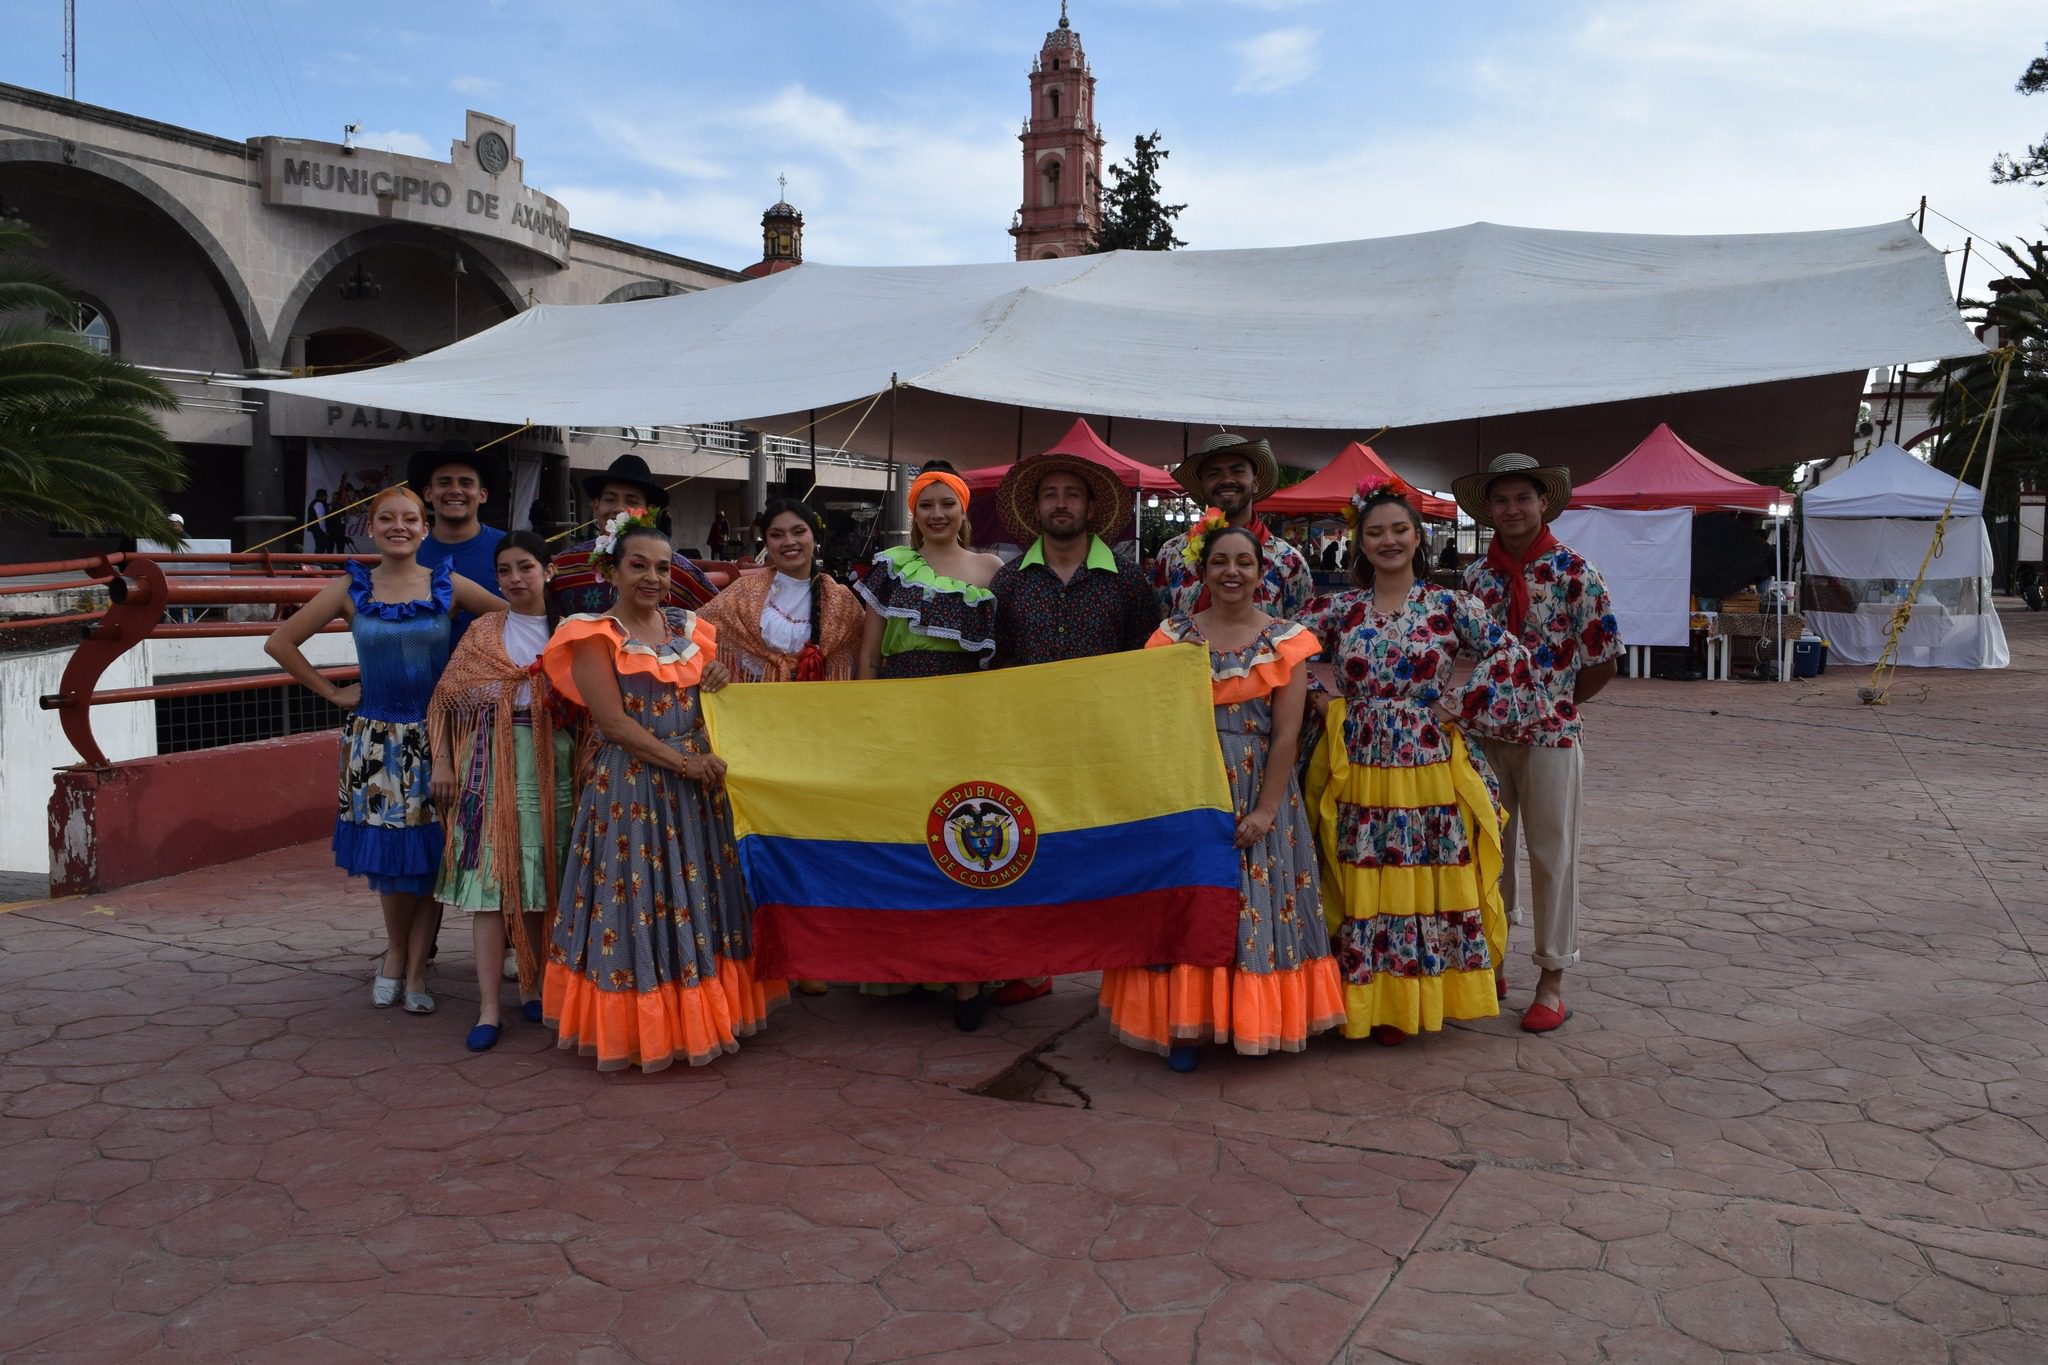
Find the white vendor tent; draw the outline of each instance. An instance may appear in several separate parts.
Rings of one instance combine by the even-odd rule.
[[[1897,662],[1906,667],[2002,668],[2010,662],[2007,644],[1991,595],[1992,552],[1983,517],[1981,491],[1934,469],[1896,445],[1887,442],[1846,471],[1800,497],[1805,520],[1806,571],[1801,599],[1809,626],[1830,641],[1831,655],[1849,663],[1875,663],[1881,654],[1893,609],[1908,596],[1942,511],[1955,499],[1939,552],[1929,564],[1908,625],[1900,639]]]
[[[1487,224],[1381,239],[1250,250],[1125,252],[1043,261],[895,268],[815,265],[686,295],[604,306],[538,305],[447,348],[374,370],[250,384],[282,393],[404,412],[575,428],[741,422],[780,434],[802,431],[817,414],[817,440],[908,460],[944,456],[965,467],[1008,461],[1052,443],[1077,415],[1091,418],[1111,445],[1147,465],[1172,461],[1218,426],[1271,438],[1284,459],[1305,466],[1350,439],[1376,438],[1377,453],[1422,485],[1440,487],[1503,448],[1598,468],[1658,419],[1712,435],[1720,459],[1746,469],[1835,449],[1869,367],[1981,352],[1954,308],[1940,254],[1903,221],[1829,231],[1725,236],[1661,236],[1540,230]]]
[[[1689,644],[1690,574],[1693,509],[1682,507],[1656,510],[1568,509],[1552,523],[1553,534],[1595,566],[1607,584],[1621,640],[1629,647]]]

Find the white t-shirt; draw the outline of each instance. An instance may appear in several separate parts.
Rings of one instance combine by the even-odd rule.
[[[801,652],[810,639],[811,580],[791,577],[778,571],[775,575],[763,612],[760,628],[763,639],[769,647],[781,653],[794,654]]]
[[[543,615],[525,615],[508,611],[503,632],[503,641],[506,652],[513,663],[523,668],[528,667],[541,655],[550,637],[547,617]],[[515,698],[515,705],[525,707],[531,704],[531,682],[520,683]]]

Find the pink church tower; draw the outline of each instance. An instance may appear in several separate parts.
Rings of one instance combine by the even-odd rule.
[[[1048,33],[1030,74],[1031,110],[1019,138],[1023,145],[1023,202],[1009,230],[1016,241],[1016,260],[1066,257],[1085,253],[1095,237],[1101,218],[1102,134],[1094,119],[1095,80],[1063,2],[1058,27]]]

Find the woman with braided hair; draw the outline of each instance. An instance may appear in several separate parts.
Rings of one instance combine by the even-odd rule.
[[[816,512],[800,500],[772,499],[753,524],[761,538],[770,573],[744,573],[703,608],[701,615],[718,629],[720,659],[738,682],[840,680],[854,677],[863,620],[861,607],[853,592],[818,569],[817,552],[824,525]]]
[[[667,606],[672,546],[643,511],[614,516],[590,552],[617,590],[608,613],[571,615],[558,627],[541,659],[551,685],[587,711],[601,741],[586,769],[556,908],[543,989],[543,1016],[558,1031],[558,1046],[595,1056],[599,1070],[707,1063],[762,1026],[769,1005],[786,993],[782,982],[759,982],[752,973],[752,918],[722,786],[725,764],[708,748],[697,689],[720,644],[712,624],[688,610]]]
[[[499,1040],[501,969],[508,938],[514,949],[523,1016],[536,1024],[542,1019],[540,972],[545,953],[543,919],[552,905],[575,808],[572,734],[558,720],[554,693],[539,665],[556,620],[547,599],[551,554],[540,536],[523,528],[506,535],[494,553],[497,588],[511,610],[483,615],[463,635],[432,696],[427,722],[433,753],[432,791],[449,829],[436,895],[444,906],[471,917],[480,1014],[465,1043],[473,1051],[487,1050]]]
[[[1228,1043],[1245,1056],[1304,1049],[1308,1036],[1333,1027],[1344,1018],[1344,998],[1320,907],[1314,838],[1294,770],[1307,678],[1306,663],[1318,650],[1316,637],[1298,623],[1274,619],[1254,601],[1266,569],[1266,547],[1250,530],[1230,527],[1223,512],[1213,508],[1187,534],[1183,556],[1208,605],[1197,611],[1178,611],[1147,640],[1148,647],[1199,645],[1209,658],[1216,729],[1232,790],[1241,860],[1240,907],[1235,964],[1225,967],[1174,965],[1104,970],[1099,994],[1115,1035],[1136,1048],[1165,1054],[1174,1071],[1193,1071],[1201,1042]]]
[[[736,682],[846,680],[855,676],[864,614],[853,592],[820,570],[817,559],[823,519],[803,501],[777,498],[769,501],[754,522],[771,573],[744,573],[703,608],[701,616],[719,632],[719,661]],[[793,984],[803,995],[823,994],[827,987],[823,981],[799,980]]]

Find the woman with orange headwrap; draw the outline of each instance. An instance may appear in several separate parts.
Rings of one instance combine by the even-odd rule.
[[[875,556],[868,574],[855,588],[867,607],[858,674],[861,678],[909,678],[971,672],[986,667],[994,652],[995,597],[988,587],[1002,560],[971,548],[967,516],[969,489],[948,464],[935,462],[924,467],[911,484],[907,501],[911,515],[910,546],[887,548]]]

